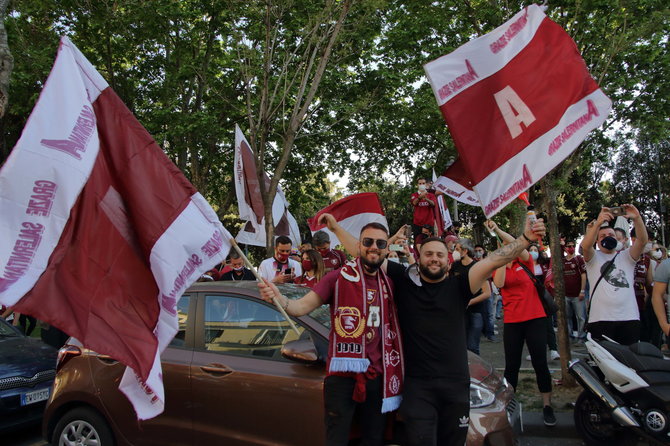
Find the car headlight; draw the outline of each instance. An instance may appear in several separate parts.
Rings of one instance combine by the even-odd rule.
[[[469,397],[470,401],[470,408],[479,408],[488,406],[492,404],[495,400],[495,396],[492,392],[485,388],[477,384],[470,382],[470,393]]]

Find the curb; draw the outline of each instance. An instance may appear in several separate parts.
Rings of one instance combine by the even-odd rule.
[[[541,412],[532,412],[523,412],[523,432],[520,437],[543,437],[566,438],[580,438],[576,431],[572,412],[554,412],[557,420],[556,426],[550,427],[544,426],[543,416]]]

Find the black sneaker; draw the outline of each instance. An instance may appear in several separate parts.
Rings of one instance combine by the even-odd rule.
[[[557,421],[552,407],[550,406],[544,406],[543,411],[543,418],[545,426],[551,427],[555,426]]]

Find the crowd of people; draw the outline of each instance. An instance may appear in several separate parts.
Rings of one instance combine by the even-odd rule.
[[[330,214],[322,214],[319,221],[329,229],[315,232],[309,242],[294,248],[290,237],[276,237],[273,256],[262,261],[258,268],[260,296],[268,302],[277,302],[291,316],[301,316],[323,305],[330,305],[331,326],[324,393],[327,445],[346,445],[354,415],[363,416],[361,445],[382,445],[386,412],[397,410],[404,417],[409,445],[464,444],[468,426],[469,396],[468,350],[479,354],[481,338],[498,342],[494,321],[502,318],[502,344],[505,362],[504,376],[513,388],[517,387],[525,344],[529,353],[543,407],[544,422],[548,427],[557,424],[551,403],[552,383],[548,362],[560,359],[556,337],[556,314],[543,299],[544,291],[555,294],[552,262],[562,260],[566,315],[569,335],[574,344],[584,343],[588,333],[595,338],[608,338],[625,345],[643,340],[667,349],[670,324],[667,301],[670,264],[667,251],[661,244],[651,242],[639,211],[629,204],[614,208],[604,208],[589,225],[579,245],[575,239],[561,238],[561,251],[549,257],[541,241],[546,234],[542,219],[527,219],[522,233],[516,237],[488,219],[484,229],[496,239],[498,248],[489,253],[484,246],[460,235],[462,227],[457,222],[443,231],[435,225],[436,195],[424,178],[409,200],[415,211],[412,224],[401,227],[392,236],[384,225],[370,222],[357,234],[347,233]],[[238,252],[232,249],[227,262],[209,271],[201,280],[257,280]],[[291,283],[311,289],[300,299],[291,300],[282,295],[277,285]],[[14,324],[25,324],[24,331],[30,331],[30,321],[17,316]],[[342,244],[343,250],[330,245],[333,233]],[[11,316],[8,308],[2,316]],[[633,227],[629,236],[628,221]]]

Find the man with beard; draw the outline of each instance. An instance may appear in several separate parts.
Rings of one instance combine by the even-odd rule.
[[[324,382],[324,393],[326,440],[328,446],[348,444],[351,425],[354,415],[357,410],[361,420],[362,438],[360,444],[368,446],[382,446],[385,423],[385,413],[398,409],[401,399],[403,370],[402,349],[392,285],[385,271],[380,269],[388,253],[389,238],[387,229],[379,223],[369,223],[362,228],[359,239],[354,241],[358,258],[329,273],[308,293],[298,300],[288,300],[271,282],[259,283],[261,297],[270,303],[275,297],[290,316],[304,315],[324,304],[330,304],[331,326],[327,364],[328,372]]]
[[[421,246],[419,263],[406,268],[392,262],[385,262],[379,272],[386,271],[393,282],[405,352],[405,376],[403,398],[400,412],[405,420],[408,445],[460,445],[465,444],[469,422],[469,393],[470,381],[467,357],[465,314],[468,304],[494,270],[518,257],[531,243],[540,239],[545,233],[544,222],[540,218],[534,223],[527,222],[522,236],[477,262],[467,272],[448,277],[449,259],[446,243],[440,238],[427,238]],[[350,254],[365,253],[361,245],[354,237],[343,230],[332,216],[325,213],[322,217]]]

